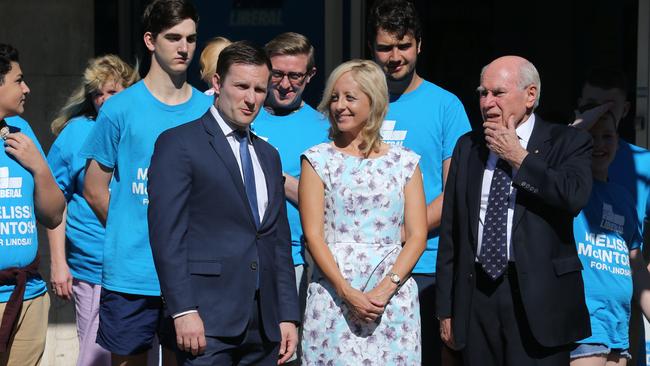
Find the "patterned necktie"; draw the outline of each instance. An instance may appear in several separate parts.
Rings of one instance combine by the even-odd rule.
[[[483,227],[482,242],[478,259],[486,273],[494,280],[500,277],[504,272],[507,267],[508,262],[507,249],[507,224],[508,206],[511,182],[511,167],[504,161],[499,159],[493,173],[489,194],[484,226]]]
[[[243,173],[245,190],[251,210],[255,220],[256,227],[260,227],[260,221],[256,191],[255,178],[252,161],[248,146],[248,135],[247,131],[238,129],[234,131],[234,135],[239,143],[239,151],[242,171]]]

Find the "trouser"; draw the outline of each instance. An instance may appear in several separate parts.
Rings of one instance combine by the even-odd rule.
[[[178,366],[211,366],[215,365],[264,366],[273,366],[277,365],[280,342],[271,342],[266,338],[261,317],[261,310],[259,304],[259,297],[256,295],[250,319],[247,328],[242,335],[235,337],[212,337],[206,336],[206,348],[203,354],[194,357],[190,353],[177,351]]]
[[[524,309],[519,289],[515,266],[511,263],[506,272],[496,280],[492,280],[483,270],[480,264],[476,264],[476,287],[473,294],[467,336],[467,342],[463,352],[463,359],[466,366],[564,366],[569,365],[569,353],[572,346],[548,348],[540,345],[533,336]]]

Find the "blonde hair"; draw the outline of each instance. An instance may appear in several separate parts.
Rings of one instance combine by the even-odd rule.
[[[61,132],[72,118],[84,115],[85,116],[92,119],[96,118],[97,112],[92,102],[92,94],[100,89],[106,82],[111,81],[121,84],[123,88],[127,88],[134,83],[139,80],[138,67],[133,68],[117,56],[110,54],[89,60],[88,65],[84,72],[81,84],[72,93],[51,124],[51,130],[56,137]]]
[[[215,37],[207,42],[200,56],[200,69],[201,79],[211,87],[211,77],[215,74],[219,56],[223,49],[232,43],[230,40],[224,37]]]
[[[362,138],[362,143],[358,146],[362,154],[367,158],[371,152],[378,152],[382,141],[380,133],[380,129],[383,123],[388,107],[389,101],[388,90],[384,73],[374,61],[355,59],[344,63],[335,68],[330,75],[327,81],[322,100],[318,106],[318,110],[326,116],[330,122],[329,138],[335,140],[341,133],[333,119],[330,112],[330,107],[334,85],[339,79],[344,74],[349,72],[352,77],[357,83],[362,92],[369,98],[370,104],[370,112],[367,120],[360,133]]]

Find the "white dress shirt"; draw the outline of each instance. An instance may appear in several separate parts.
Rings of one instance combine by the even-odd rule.
[[[494,152],[490,151],[483,175],[480,202],[476,261],[478,261],[482,244],[483,229],[486,214],[491,183],[495,168],[499,158]],[[507,223],[507,252],[509,261],[514,261],[514,252],[511,248],[512,240],[512,227],[517,189],[511,184],[508,202]],[[516,133],[519,138],[521,146],[526,149],[535,124],[535,115],[532,114],[527,120],[519,125],[516,129]],[[517,174],[517,170],[512,167],[512,178]]]
[[[256,192],[260,222],[263,220],[268,203],[268,195],[265,176],[250,138],[250,131],[247,127],[248,141],[248,147],[251,157],[254,171]],[[236,127],[226,122],[220,115],[217,109],[213,106],[211,106],[210,110],[224,134],[237,161],[242,179],[242,183],[244,179],[242,167],[239,151],[239,142],[234,133]]]

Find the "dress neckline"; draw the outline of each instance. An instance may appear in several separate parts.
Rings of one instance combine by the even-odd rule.
[[[378,160],[383,158],[389,155],[393,149],[393,145],[390,144],[386,144],[388,145],[388,150],[383,154],[378,156],[365,158],[365,157],[356,156],[342,151],[336,148],[333,142],[329,142],[328,144],[327,142],[328,147],[334,151],[335,152],[347,158],[352,158],[360,160]]]

